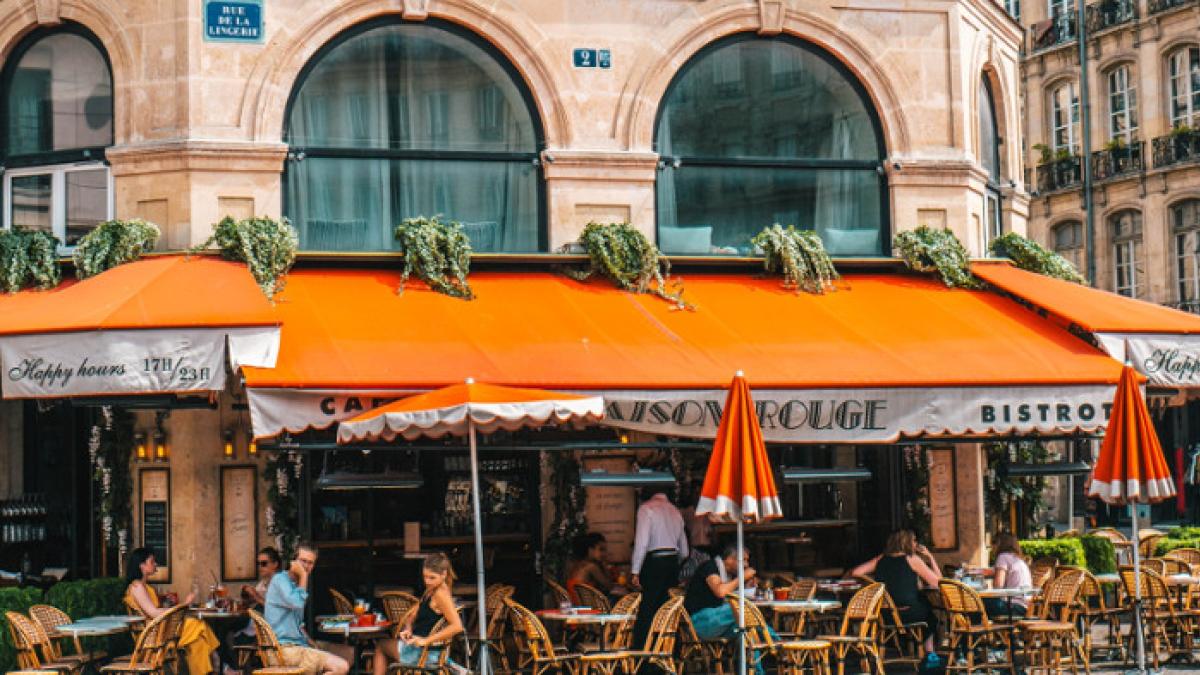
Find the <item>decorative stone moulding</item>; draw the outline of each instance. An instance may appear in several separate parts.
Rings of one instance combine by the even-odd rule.
[[[39,25],[56,25],[62,23],[61,10],[61,0],[35,0],[34,5],[36,20]]]
[[[429,0],[403,0],[402,16],[405,20],[414,21],[422,21],[428,18],[429,12],[428,13]]]
[[[782,33],[785,13],[783,0],[759,0],[760,27],[758,32],[762,35],[777,35]]]

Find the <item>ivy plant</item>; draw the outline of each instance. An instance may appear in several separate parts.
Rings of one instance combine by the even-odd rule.
[[[94,276],[119,265],[139,259],[145,252],[153,249],[162,234],[156,225],[140,219],[133,220],[110,220],[104,222],[82,237],[76,246],[73,255],[77,278],[84,279]]]
[[[404,264],[399,293],[403,292],[409,278],[414,274],[435,291],[454,297],[469,300],[475,298],[467,280],[470,268],[470,258],[472,251],[469,238],[457,221],[444,222],[436,215],[430,218],[423,216],[404,220],[395,230],[395,237],[404,255]]]
[[[215,242],[225,258],[246,263],[259,286],[268,297],[272,298],[283,289],[285,276],[294,263],[298,247],[298,234],[286,219],[281,221],[268,217],[255,217],[237,220],[227,216],[215,225],[213,235],[203,243],[189,250],[189,254],[203,251]]]
[[[1021,519],[1016,528],[1016,534],[1028,533],[1035,528],[1041,515],[1048,507],[1046,496],[1047,479],[1043,477],[1015,477],[1006,475],[1002,467],[1010,463],[1033,464],[1044,464],[1051,461],[1050,450],[1040,441],[1020,441],[1016,442],[997,442],[985,446],[988,462],[988,470],[984,481],[986,518],[991,522],[993,531],[1009,530],[1009,516],[1014,504],[1018,504],[1017,513]]]
[[[776,222],[753,237],[750,242],[764,252],[764,267],[768,272],[784,274],[784,288],[821,294],[834,288],[834,281],[840,278],[818,234],[810,230],[798,230],[790,224],[786,229]]]
[[[947,287],[980,288],[978,280],[971,274],[969,267],[969,257],[964,247],[950,229],[937,229],[921,226],[914,230],[900,232],[894,237],[893,245],[908,268],[921,272],[938,272]]]
[[[649,241],[643,233],[628,223],[612,223],[604,224],[592,222],[583,229],[578,242],[589,255],[589,266],[583,269],[569,269],[565,272],[574,279],[582,281],[597,273],[606,276],[621,289],[636,293],[649,293],[670,302],[676,309],[693,309],[683,298],[682,282],[677,278],[669,281],[670,264],[655,245]]]
[[[1084,283],[1085,280],[1069,261],[1056,253],[1045,248],[1036,242],[1014,232],[1009,232],[993,240],[989,246],[994,255],[1010,258],[1018,268],[1047,276],[1077,283]]]
[[[14,293],[28,286],[33,286],[43,290],[55,287],[61,282],[61,271],[58,264],[57,253],[59,242],[49,233],[38,230],[30,230],[17,226],[7,230],[0,230],[0,289],[8,293]]]
[[[298,453],[284,452],[280,451],[270,457],[264,466],[262,476],[268,486],[267,494],[268,504],[265,515],[266,525],[268,533],[275,538],[276,546],[285,560],[290,560],[294,553],[294,549],[299,540],[299,505],[300,483],[303,467],[303,456]]]

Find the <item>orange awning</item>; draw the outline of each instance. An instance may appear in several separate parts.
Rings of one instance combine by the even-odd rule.
[[[275,307],[285,327],[277,367],[243,369],[258,435],[325,427],[407,392],[434,389],[469,378],[507,386],[603,393],[609,403],[609,423],[639,428],[632,418],[668,418],[673,428],[655,427],[658,432],[685,435],[697,416],[705,419],[694,435],[712,437],[717,426],[703,410],[719,409],[730,374],[741,369],[755,385],[755,398],[765,415],[763,427],[769,442],[782,438],[780,429],[798,424],[800,403],[788,407],[788,392],[825,392],[827,404],[810,407],[807,423],[822,434],[831,423],[822,417],[836,407],[839,426],[855,419],[875,440],[894,437],[897,432],[872,429],[875,411],[907,415],[901,433],[987,432],[1033,424],[1038,430],[1095,429],[1104,424],[1096,409],[1110,401],[1121,366],[1092,346],[1013,301],[992,292],[949,289],[933,278],[910,274],[848,273],[845,289],[819,296],[783,290],[778,279],[715,273],[685,275],[686,297],[697,311],[676,311],[661,299],[622,292],[603,280],[580,283],[550,272],[475,272],[470,279],[478,299],[467,302],[431,292],[418,282],[397,296],[398,271],[302,269],[293,271]],[[998,396],[1036,406],[1034,414],[992,405]],[[883,396],[859,404],[848,400],[873,391]],[[1081,413],[1057,413],[1059,404]]]

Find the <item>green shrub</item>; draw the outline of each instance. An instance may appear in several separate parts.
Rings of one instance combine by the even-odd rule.
[[[1200,548],[1200,535],[1193,537],[1184,537],[1180,538],[1169,536],[1158,541],[1156,546],[1155,555],[1162,556],[1173,550],[1181,548]]]
[[[1116,551],[1111,541],[1103,537],[1086,535],[1079,539],[1085,555],[1088,570],[1095,574],[1113,573],[1117,571]]]
[[[1079,539],[1073,538],[1066,538],[1062,539],[1042,540],[1022,540],[1020,544],[1023,552],[1031,561],[1040,558],[1054,558],[1062,565],[1085,567],[1087,563],[1084,548]]]
[[[1200,539],[1200,527],[1194,526],[1184,526],[1182,527],[1177,527],[1171,528],[1167,533],[1167,537],[1175,539]]]
[[[0,613],[11,611],[27,614],[29,607],[42,601],[42,593],[40,589],[32,587],[24,588],[0,588]],[[6,672],[16,670],[16,651],[11,639],[11,635],[7,621],[0,618],[0,670]]]

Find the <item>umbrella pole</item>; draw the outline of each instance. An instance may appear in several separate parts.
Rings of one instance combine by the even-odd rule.
[[[468,415],[470,461],[472,485],[472,502],[475,530],[475,547],[477,571],[477,593],[478,625],[480,645],[479,672],[483,675],[488,675],[490,668],[487,639],[487,609],[485,599],[485,580],[480,488],[478,465],[476,432],[473,419]]]
[[[744,532],[743,519],[739,515],[736,526],[738,559],[738,604],[739,612],[738,619],[739,675],[747,675],[745,635],[745,576],[744,553]]]
[[[1145,664],[1144,638],[1141,611],[1141,605],[1142,599],[1141,595],[1140,546],[1139,529],[1136,503],[1131,502],[1129,506],[1132,523],[1132,548],[1135,586],[1134,593],[1134,611],[1138,672],[1146,673]]]

